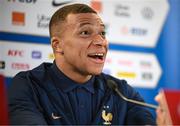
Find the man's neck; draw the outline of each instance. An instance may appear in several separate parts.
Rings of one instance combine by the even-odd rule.
[[[60,71],[64,74],[69,78],[74,81],[81,84],[82,82],[82,84],[86,82],[91,79],[92,75],[90,75],[80,74],[80,72],[76,72],[74,69],[74,71],[71,69],[63,69],[64,67],[60,65],[62,64],[58,64],[56,60],[55,64],[56,62],[56,65]]]

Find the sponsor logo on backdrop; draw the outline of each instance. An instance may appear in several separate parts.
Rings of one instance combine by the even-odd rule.
[[[24,26],[25,24],[25,14],[26,13],[22,12],[13,11],[12,14],[12,24],[15,25]]]
[[[5,61],[0,61],[0,69],[4,69],[5,67]]]
[[[121,29],[121,33],[124,35],[128,35],[129,31],[129,28],[127,26],[123,26]]]
[[[49,53],[48,55],[48,59],[53,60],[54,60],[54,54],[53,53]]]
[[[30,4],[28,3],[33,3],[33,4],[37,2],[37,0],[8,0],[8,2],[14,2],[25,3]]]
[[[144,69],[147,68],[149,69],[152,68],[152,62],[148,61],[140,61],[140,67]]]
[[[43,14],[38,14],[37,17],[37,27],[39,28],[48,29],[49,25],[49,22],[51,17],[47,16]]]
[[[32,51],[31,56],[33,59],[41,59],[42,55],[41,51]]]
[[[133,78],[133,79],[137,77],[135,76],[137,76],[135,72],[128,72],[124,71],[120,71],[116,73],[117,78],[118,77],[125,78]]]
[[[143,36],[147,35],[147,29],[135,27],[134,27],[130,29],[131,34],[139,36]]]
[[[127,5],[125,5],[119,4],[115,6],[115,10],[114,14],[119,17],[123,17],[128,18],[130,17],[130,11],[129,13],[130,7]]]
[[[136,27],[128,28],[127,26],[123,26],[121,29],[121,33],[124,35],[129,35],[142,36],[146,36],[148,32],[148,30],[144,28],[140,28]]]
[[[129,60],[124,60],[120,59],[117,61],[120,66],[122,65],[125,66],[129,66],[129,67],[133,65],[133,62]]]
[[[102,1],[92,0],[90,4],[90,6],[94,9],[99,13],[103,12],[102,11]]]
[[[24,51],[22,50],[15,50],[9,49],[7,54],[8,56],[17,57],[23,57],[24,55]]]
[[[12,63],[11,66],[12,69],[19,70],[29,70],[30,69],[30,65],[26,63],[19,63],[15,62],[17,63]]]
[[[60,6],[73,2],[73,0],[52,0],[52,5],[56,7],[56,6]]]
[[[149,7],[144,7],[141,11],[141,13],[144,19],[151,20],[153,18],[154,14],[153,10]]]
[[[148,80],[153,80],[153,74],[149,72],[143,72],[142,75],[142,79],[145,80],[150,81]]]

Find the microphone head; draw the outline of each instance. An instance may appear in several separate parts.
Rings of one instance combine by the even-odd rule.
[[[107,80],[107,84],[110,89],[114,90],[118,88],[117,83],[114,82],[116,81],[111,80]]]

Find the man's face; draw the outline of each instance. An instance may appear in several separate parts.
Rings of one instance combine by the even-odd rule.
[[[102,70],[104,65],[106,55],[108,48],[108,43],[105,37],[105,28],[99,16],[95,14],[91,13],[82,13],[80,14],[69,14],[66,21],[64,27],[63,25],[63,29],[60,40],[61,40],[61,44],[63,52],[63,61],[62,59],[64,69],[69,70],[74,73],[77,73],[83,75],[94,75],[100,74]]]

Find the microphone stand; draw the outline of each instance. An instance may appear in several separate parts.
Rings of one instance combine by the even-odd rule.
[[[139,101],[127,98],[118,90],[118,87],[116,83],[112,80],[108,80],[108,83],[107,84],[109,88],[113,90],[124,100],[128,102],[134,103],[140,105],[151,108],[156,109],[158,108],[158,106],[151,104]]]

